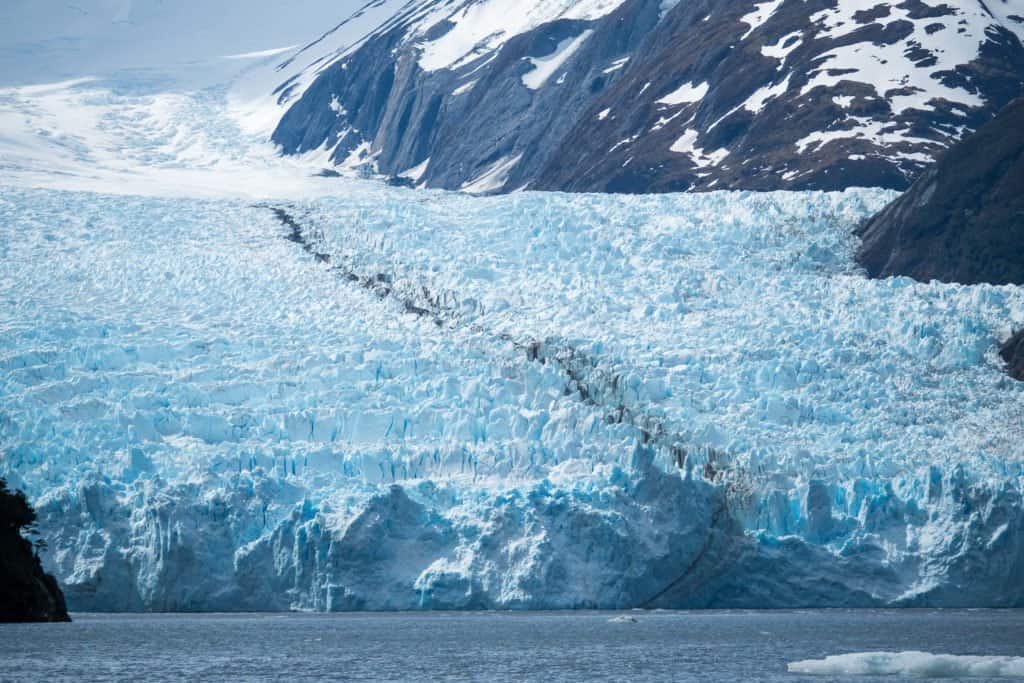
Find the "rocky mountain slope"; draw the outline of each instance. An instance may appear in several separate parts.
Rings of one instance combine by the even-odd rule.
[[[290,78],[276,91],[280,103],[288,108],[272,138],[288,153],[325,152],[334,164],[366,167],[417,185],[481,192],[507,191],[519,188],[633,192],[718,189],[832,189],[860,185],[902,189],[944,149],[985,122],[1021,92],[1024,81],[1024,0],[945,2],[930,0],[875,1],[797,0],[597,0],[507,3],[500,0],[385,0],[374,3],[281,65]],[[352,40],[351,21],[371,26]]]
[[[1000,351],[1001,355],[1008,365],[1008,372],[1015,378],[1024,381],[1024,329],[1014,335],[1002,345]]]
[[[36,517],[24,494],[9,491],[5,480],[0,477],[0,622],[69,621],[63,595],[54,577],[45,573],[31,543],[21,536],[21,530],[35,523]]]
[[[947,152],[937,164],[926,171],[909,190],[860,229],[863,242],[857,258],[872,276],[906,275],[924,281],[935,279],[945,282],[1007,284],[1024,284],[1024,116],[1024,98],[1010,104],[992,121]]]

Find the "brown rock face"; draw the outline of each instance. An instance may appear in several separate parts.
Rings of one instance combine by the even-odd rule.
[[[992,121],[952,148],[903,195],[863,226],[860,232],[863,240],[858,259],[872,277],[903,275],[924,281],[935,280],[961,283],[1024,284],[1024,102],[1023,98],[1010,103]]]

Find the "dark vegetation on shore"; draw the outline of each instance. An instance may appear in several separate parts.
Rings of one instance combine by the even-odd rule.
[[[31,537],[37,535],[35,530],[36,514],[22,491],[10,491],[5,480],[0,477],[0,622],[43,622],[70,621],[63,596],[55,578],[44,571],[38,554],[45,546],[45,542],[37,536],[33,542],[28,540],[23,533]]]

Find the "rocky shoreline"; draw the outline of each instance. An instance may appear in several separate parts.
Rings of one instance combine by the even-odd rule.
[[[37,516],[22,492],[9,490],[4,480],[0,478],[0,623],[43,622],[65,622],[70,621],[62,592],[53,576],[45,572],[33,544],[22,535],[23,530],[32,528]]]

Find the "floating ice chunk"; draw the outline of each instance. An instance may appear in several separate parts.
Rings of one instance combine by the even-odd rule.
[[[936,678],[999,677],[1024,677],[1024,657],[996,656],[963,656],[912,651],[899,652],[868,652],[829,656],[821,660],[804,660],[787,664],[790,673],[833,676],[844,675],[872,676],[895,675]]]
[[[621,615],[609,619],[607,623],[614,623],[631,624],[638,623],[638,619],[632,616],[628,615]]]

